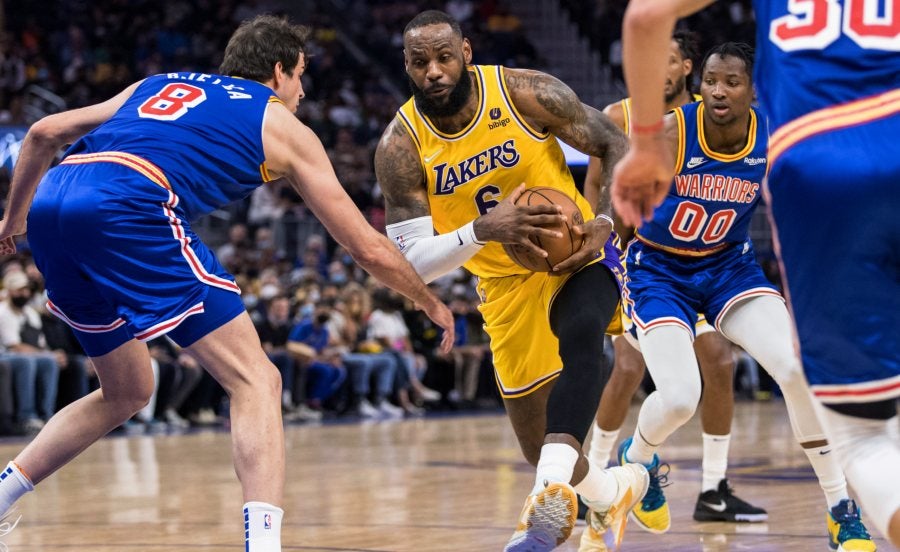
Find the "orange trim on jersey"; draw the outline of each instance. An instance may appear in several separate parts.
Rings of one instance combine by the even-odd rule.
[[[677,255],[693,257],[703,257],[720,252],[733,244],[726,242],[721,243],[708,249],[702,249],[680,248],[663,245],[652,241],[636,233],[635,238],[644,243],[656,249]]]
[[[270,96],[268,100],[268,103],[280,103],[284,105],[284,103],[281,99],[276,96]]]
[[[856,383],[811,385],[811,389],[814,395],[825,403],[853,403],[886,400],[900,396],[900,376],[895,376],[886,379]]]
[[[260,170],[261,177],[263,182],[270,182],[272,179],[267,169],[265,161],[261,163],[259,168]]]
[[[59,164],[85,164],[99,162],[107,162],[116,163],[132,169],[142,174],[156,184],[170,191],[173,191],[172,187],[161,169],[152,163],[133,154],[122,152],[100,152],[89,154],[75,154],[67,157]]]
[[[683,110],[680,108],[675,108],[672,112],[675,116],[677,127],[677,136],[676,155],[674,167],[674,171],[677,175],[682,171],[682,167],[684,162],[686,147],[686,123]]]
[[[736,161],[748,155],[755,148],[757,129],[757,118],[755,113],[751,108],[750,113],[750,121],[747,144],[742,150],[734,154],[725,154],[716,152],[710,148],[706,142],[705,138],[703,114],[705,110],[705,105],[701,102],[697,110],[697,129],[700,146],[705,155],[715,160],[723,162],[729,162]]]
[[[550,132],[541,132],[533,128],[519,112],[512,100],[512,98],[506,86],[504,68],[501,66],[497,66],[497,75],[500,88],[503,98],[520,127],[537,140],[542,141],[548,139]]]
[[[801,141],[821,133],[866,123],[893,115],[900,112],[900,88],[889,92],[836,106],[817,110],[794,120],[778,129],[770,138],[768,154],[769,166],[773,165],[778,157],[791,147]]]

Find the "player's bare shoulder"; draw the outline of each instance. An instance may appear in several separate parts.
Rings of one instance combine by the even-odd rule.
[[[380,185],[386,201],[388,223],[392,223],[428,215],[429,211],[425,186],[425,174],[420,154],[406,128],[395,117],[385,130],[377,146],[374,161],[376,177]]]

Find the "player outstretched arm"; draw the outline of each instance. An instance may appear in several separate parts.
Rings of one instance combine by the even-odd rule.
[[[442,349],[449,352],[454,340],[454,322],[451,312],[426,285],[412,267],[387,238],[372,228],[353,203],[337,179],[323,146],[315,134],[280,103],[274,103],[269,106],[264,129],[264,144],[267,166],[270,172],[287,179],[335,239],[366,270],[385,284],[408,297],[444,330]]]
[[[620,129],[603,113],[582,103],[571,88],[548,74],[532,70],[506,69],[504,73],[507,87],[517,110],[536,128],[550,132],[572,147],[588,155],[599,158],[604,167],[614,167],[623,156],[627,148],[627,139]],[[575,233],[585,235],[582,247],[571,256],[554,267],[554,271],[567,272],[576,269],[592,259],[601,251],[613,228],[612,211],[609,192],[610,184],[609,170],[604,173],[594,209],[598,217],[574,228]]]
[[[141,82],[136,82],[106,102],[47,116],[31,126],[23,142],[12,178],[5,216],[0,223],[0,255],[8,255],[16,252],[14,237],[26,233],[26,219],[38,184],[50,165],[54,156],[60,148],[73,142],[111,117],[133,93]]]
[[[664,95],[666,52],[677,19],[690,14],[713,2],[713,0],[632,0],[627,8],[623,25],[623,64],[627,85],[632,97],[631,132],[631,150],[613,172],[613,198],[617,212],[627,224],[639,227],[643,220],[651,218],[655,207],[665,198],[671,180],[673,163],[662,140],[664,106],[658,99]]]
[[[559,210],[551,206],[515,206],[515,202],[525,189],[520,186],[490,211],[452,232],[435,235],[429,205],[422,162],[409,134],[395,118],[386,129],[378,145],[375,156],[375,171],[386,201],[388,235],[396,240],[401,250],[425,281],[430,281],[462,265],[478,252],[487,241],[520,244],[545,257],[545,252],[528,239],[529,234],[558,237],[560,233],[541,226],[558,224],[562,219]]]

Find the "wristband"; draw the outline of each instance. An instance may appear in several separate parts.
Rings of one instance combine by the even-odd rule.
[[[639,135],[651,135],[656,134],[662,131],[664,127],[664,119],[659,119],[656,123],[649,125],[642,125],[634,123],[631,124],[631,130],[632,134]]]
[[[595,218],[601,218],[607,221],[612,225],[614,226],[614,222],[613,218],[609,215],[605,214],[599,214],[595,216],[597,217]]]

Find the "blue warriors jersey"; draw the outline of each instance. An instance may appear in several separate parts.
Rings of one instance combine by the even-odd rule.
[[[658,248],[682,255],[703,255],[724,249],[727,245],[744,242],[748,239],[750,218],[761,194],[761,184],[766,172],[767,131],[764,119],[751,107],[748,140],[743,150],[733,154],[724,154],[713,151],[706,142],[704,131],[704,106],[702,102],[685,105],[673,111],[678,125],[678,145],[676,161],[676,174],[667,197],[655,210],[652,220],[644,224],[636,233],[638,239]]]
[[[257,82],[224,76],[185,72],[155,75],[145,79],[113,117],[79,140],[66,152],[66,156],[86,160],[93,154],[108,153],[131,155],[147,161],[160,170],[171,185],[187,218],[191,220],[233,201],[245,197],[262,183],[270,179],[265,166],[262,139],[262,125],[267,105],[273,101],[279,101],[271,89]]]
[[[900,87],[900,15],[894,3],[875,0],[834,0],[810,2],[796,2],[785,0],[754,0],[757,28],[755,81],[760,101],[766,108],[773,132],[785,124],[808,113],[861,98],[877,95]]]

